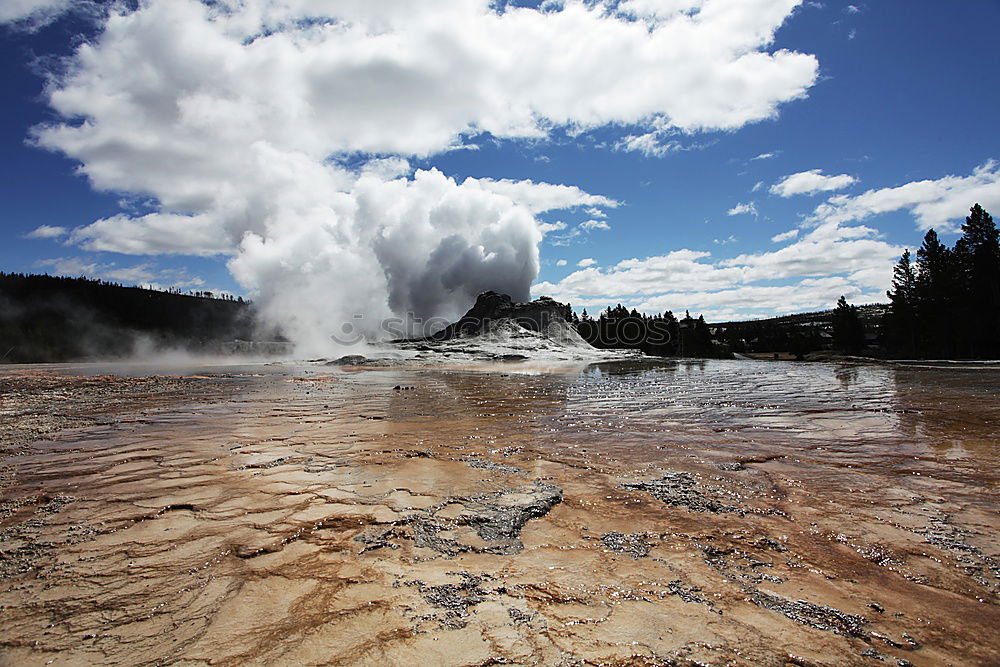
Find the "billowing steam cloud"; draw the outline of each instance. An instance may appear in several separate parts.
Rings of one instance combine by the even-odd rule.
[[[66,121],[36,129],[38,143],[76,158],[95,187],[148,199],[148,213],[118,215],[72,231],[70,241],[88,249],[143,254],[228,254],[233,275],[255,294],[267,313],[310,348],[322,347],[339,324],[362,312],[369,324],[388,314],[455,317],[485,288],[525,298],[538,270],[539,212],[579,206],[610,208],[617,202],[567,186],[484,179],[454,180],[433,169],[412,171],[407,159],[451,151],[485,132],[501,139],[545,138],[555,127],[581,131],[607,126],[639,129],[619,146],[668,144],[677,133],[733,128],[775,115],[778,104],[803,96],[816,79],[817,63],[811,55],[763,50],[800,0],[695,0],[543,3],[540,9],[507,7],[487,0],[212,0],[144,0],[136,11],[117,10],[106,16],[100,38],[82,46],[49,87],[51,105]]]

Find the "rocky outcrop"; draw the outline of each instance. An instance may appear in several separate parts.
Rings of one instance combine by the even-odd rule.
[[[569,307],[550,298],[544,296],[527,303],[514,303],[509,295],[488,291],[479,295],[475,304],[461,319],[430,337],[434,340],[448,340],[461,336],[473,336],[487,333],[500,323],[513,322],[525,329],[537,332],[546,332],[553,323],[566,324]]]
[[[527,303],[516,303],[507,295],[489,291],[480,294],[472,308],[459,320],[429,336],[391,341],[398,349],[416,352],[414,359],[431,363],[471,361],[505,362],[540,361],[575,361],[618,358],[622,353],[596,349],[581,337],[570,320],[571,312],[570,307],[546,296]]]

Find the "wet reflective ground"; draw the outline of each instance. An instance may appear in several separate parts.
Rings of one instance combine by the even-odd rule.
[[[907,664],[996,664],[1000,659],[1000,493],[1000,370],[912,368],[740,361],[645,362],[536,369],[517,364],[478,368],[361,370],[281,366],[179,369],[75,367],[16,367],[0,373],[0,664]]]

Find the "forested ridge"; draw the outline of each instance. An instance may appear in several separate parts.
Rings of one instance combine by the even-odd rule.
[[[147,349],[179,348],[194,351],[209,351],[220,342],[254,338],[252,305],[242,299],[202,292],[189,294],[127,286],[93,279],[0,273],[0,362],[23,363],[123,357]]]

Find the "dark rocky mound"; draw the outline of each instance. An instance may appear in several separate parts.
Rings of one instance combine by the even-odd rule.
[[[516,303],[507,295],[489,291],[479,295],[474,305],[461,319],[429,336],[398,339],[390,342],[400,348],[417,352],[416,358],[439,361],[453,360],[505,362],[547,359],[553,361],[604,358],[608,355],[607,351],[599,351],[580,336],[571,320],[572,312],[569,307],[548,297],[541,297],[528,303]]]
[[[528,303],[515,303],[509,295],[488,291],[479,295],[475,304],[460,320],[429,337],[430,340],[448,340],[462,336],[474,336],[489,332],[492,327],[504,321],[511,321],[523,328],[531,331],[544,332],[554,323],[565,323],[570,310],[568,306],[544,296]]]

